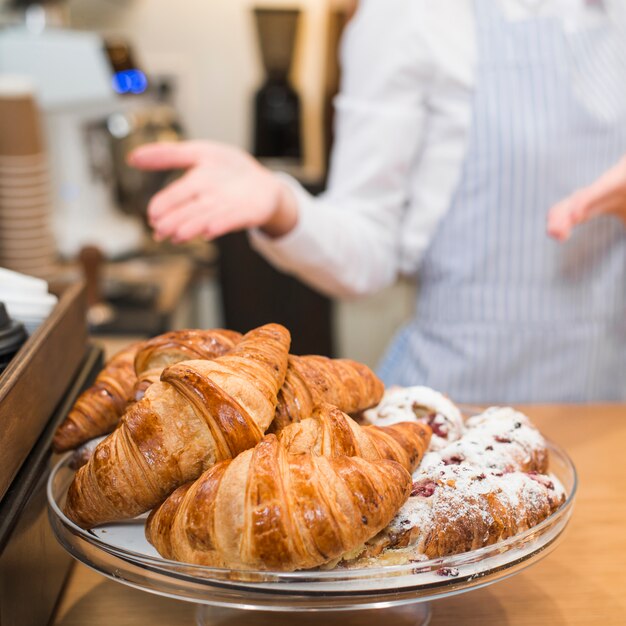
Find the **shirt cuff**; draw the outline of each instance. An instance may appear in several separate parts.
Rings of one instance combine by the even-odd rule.
[[[294,228],[288,233],[281,237],[270,237],[257,228],[251,229],[248,232],[250,242],[253,248],[262,255],[271,263],[283,271],[296,274],[299,265],[308,261],[310,256],[314,254],[311,236],[315,231],[315,199],[292,177],[283,173],[275,174],[291,189],[295,196],[298,210],[298,219]]]

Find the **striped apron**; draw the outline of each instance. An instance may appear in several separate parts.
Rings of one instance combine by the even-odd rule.
[[[379,370],[386,384],[428,385],[446,393],[457,401],[478,403],[626,401],[626,227],[615,218],[601,217],[578,228],[567,243],[557,243],[546,237],[546,215],[551,204],[590,183],[626,154],[626,74],[621,66],[626,57],[615,28],[606,18],[579,32],[566,32],[561,21],[550,17],[508,22],[494,0],[476,0],[477,62],[472,124],[463,172],[448,213],[441,222],[422,263],[418,277],[419,293],[415,318],[397,334]]]

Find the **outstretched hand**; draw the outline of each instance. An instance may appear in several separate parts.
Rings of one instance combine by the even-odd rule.
[[[589,186],[579,190],[559,202],[551,208],[548,215],[547,228],[549,234],[556,239],[563,241],[569,238],[574,227],[600,215],[609,214],[619,217],[626,223],[626,157]]]
[[[148,218],[156,240],[170,239],[176,243],[182,243],[199,236],[212,239],[233,231],[256,227],[275,237],[288,233],[297,224],[298,214],[296,200],[288,187],[247,153],[235,147],[214,142],[189,141],[177,143],[155,143],[142,146],[129,153],[128,164],[143,170],[188,169],[186,173],[154,196],[148,205]]]

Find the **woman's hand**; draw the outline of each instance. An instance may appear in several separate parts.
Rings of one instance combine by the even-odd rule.
[[[155,195],[148,206],[148,218],[157,240],[169,238],[176,243],[182,243],[198,236],[213,239],[229,232],[259,226],[268,236],[277,237],[287,234],[297,224],[298,214],[296,200],[290,189],[246,152],[228,145],[210,142],[189,141],[177,143],[153,143],[136,148],[128,157],[128,164],[143,170],[188,169],[185,174]]]
[[[621,161],[588,187],[579,190],[570,196],[562,200],[552,207],[549,212],[547,225],[548,233],[553,237],[562,241],[568,239],[574,227],[598,215],[611,214],[619,217],[626,223],[626,156]]]

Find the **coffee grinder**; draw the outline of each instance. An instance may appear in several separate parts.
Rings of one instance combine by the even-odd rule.
[[[300,12],[298,9],[283,9],[255,8],[254,13],[259,39],[262,60],[266,76],[265,81],[255,94],[254,140],[253,151],[255,156],[263,160],[278,160],[296,165],[302,162],[301,119],[302,121],[300,99],[289,78]]]
[[[57,4],[52,3],[29,9],[22,24],[0,30],[0,73],[28,77],[35,86],[38,104],[42,112],[48,154],[52,177],[53,226],[58,252],[66,258],[74,258],[84,245],[96,245],[110,258],[122,257],[139,249],[143,241],[143,228],[139,219],[125,215],[116,206],[109,139],[102,131],[103,122],[116,113],[127,111],[132,104],[115,90],[115,76],[101,36],[95,33],[74,31],[68,28],[52,26],[44,19]],[[34,14],[42,19],[28,18]]]

